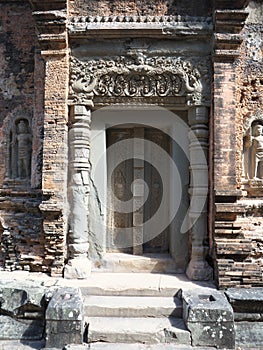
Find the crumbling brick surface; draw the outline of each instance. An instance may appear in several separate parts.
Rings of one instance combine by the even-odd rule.
[[[236,179],[235,168],[230,165],[235,163],[235,145],[236,141],[233,135],[235,135],[235,81],[236,77],[234,68],[232,63],[226,63],[216,62],[214,65],[214,85],[216,93],[214,97],[214,159],[213,157],[214,165],[214,179],[215,183],[214,186],[216,191],[227,190],[236,190]]]
[[[237,169],[237,180],[241,185],[242,169],[243,133],[243,125],[250,116],[257,113],[260,110],[262,110],[263,100],[263,70],[262,66],[263,56],[263,25],[258,23],[252,23],[246,25],[244,29],[244,41],[241,52],[241,57],[237,64],[237,116],[236,120],[237,134],[237,161],[236,165]]]
[[[240,216],[231,221],[216,221],[215,234],[215,244],[217,255],[217,259],[216,264],[218,276],[217,277],[220,288],[225,288],[243,286],[251,287],[254,286],[263,286],[262,271],[263,273],[263,260],[262,262],[263,248],[262,232],[263,226],[262,213],[262,209],[256,209],[251,207],[247,209],[246,216]]]
[[[198,1],[198,6],[196,6],[196,1],[192,0],[148,0],[144,1],[138,0],[75,0],[77,1],[70,0],[70,9],[71,15],[87,15],[94,16],[127,15],[154,16],[173,15],[180,14],[178,15],[201,16],[206,16],[211,15],[211,2],[207,0]]]
[[[0,171],[0,196],[1,206],[0,210],[1,232],[1,266],[5,266],[7,270],[21,269],[37,271],[41,271],[46,269],[43,263],[44,253],[44,236],[42,226],[42,216],[38,206],[42,198],[32,189],[41,187],[41,158],[43,117],[41,117],[43,108],[43,73],[38,75],[39,71],[35,71],[35,51],[37,47],[35,28],[35,22],[32,15],[32,10],[27,0],[18,2],[0,2],[0,109],[0,160],[1,164]],[[8,178],[8,172],[10,152],[10,134],[15,121],[20,118],[29,120],[32,131],[32,187],[28,181],[20,181]],[[35,90],[40,101],[40,106],[34,110],[35,98]],[[36,59],[41,60],[38,55]]]
[[[15,3],[0,3],[0,14],[1,18],[0,37],[0,135],[1,139],[0,150],[0,160],[1,164],[0,173],[0,185],[3,184],[6,170],[7,150],[7,139],[11,124],[14,119],[19,116],[26,116],[31,119],[33,114],[34,96],[34,53],[35,33],[34,22],[32,16],[32,12],[27,2],[22,2],[21,4]]]
[[[1,206],[0,217],[3,223],[1,246],[1,250],[4,256],[2,263],[4,264],[6,270],[10,271],[18,269],[22,269],[30,271],[45,271],[46,269],[43,263],[44,257],[44,237],[42,227],[42,216],[38,208],[40,202],[40,198],[33,198],[20,193],[14,196],[6,195],[1,198],[2,201]]]

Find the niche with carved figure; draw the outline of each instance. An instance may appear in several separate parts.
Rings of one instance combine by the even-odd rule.
[[[10,131],[9,136],[9,147],[8,152],[9,156],[8,175],[9,179],[29,179],[31,174],[31,166],[32,144],[32,134],[28,119],[18,119],[14,122],[13,126]]]
[[[244,126],[243,145],[243,174],[246,179],[253,180],[263,180],[263,115],[259,115],[249,119]]]

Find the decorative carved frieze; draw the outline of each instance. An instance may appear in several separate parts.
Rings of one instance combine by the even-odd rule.
[[[116,16],[92,16],[72,17],[70,20],[71,24],[76,23],[161,23],[190,22],[188,21],[195,22],[210,22],[210,18],[204,17],[199,17],[183,16],[179,15],[175,16],[141,16],[121,15]]]
[[[189,105],[197,105],[209,103],[210,98],[209,87],[209,82],[206,80],[209,75],[209,66],[205,64],[195,65],[191,62],[174,57],[147,57],[142,53],[138,52],[131,57],[127,56],[122,56],[103,59],[90,59],[84,62],[72,57],[71,66],[71,72],[69,96],[69,104],[90,104],[90,100],[97,96],[114,98],[125,97],[133,98],[136,97],[150,98],[157,97],[162,98],[167,97],[184,96]]]
[[[114,35],[121,36],[131,36],[138,35],[138,31],[142,35],[158,36],[169,35],[189,35],[193,38],[193,35],[206,35],[212,31],[212,18],[208,17],[174,16],[141,16],[120,15],[116,16],[86,16],[70,17],[68,27],[70,36],[77,37],[90,37],[96,35],[110,36]]]

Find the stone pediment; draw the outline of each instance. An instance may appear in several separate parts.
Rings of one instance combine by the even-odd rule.
[[[159,98],[184,97],[184,103],[191,105],[207,104],[210,98],[209,91],[209,82],[206,82],[203,78],[209,69],[207,65],[200,67],[195,66],[190,60],[183,60],[180,58],[163,56],[147,57],[138,51],[133,57],[123,56],[102,59],[96,58],[85,61],[81,61],[76,58],[72,58],[71,63],[71,70],[69,100],[70,104],[87,103],[94,98],[106,99],[111,98],[142,98],[146,99],[153,98]]]

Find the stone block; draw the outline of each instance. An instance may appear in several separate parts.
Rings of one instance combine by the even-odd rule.
[[[263,288],[257,287],[259,288],[229,288],[225,293],[229,300],[233,308],[235,313],[245,313],[254,314],[252,313],[258,314],[263,313]]]
[[[241,348],[260,347],[263,343],[263,288],[257,288],[229,288],[225,293],[234,310],[235,323],[236,337],[236,346]]]
[[[222,349],[226,348],[231,349],[235,349],[235,336],[233,311],[224,294],[218,291],[209,289],[200,291],[197,290],[188,291],[183,292],[183,315],[186,324],[191,333],[193,346],[213,346]]]
[[[49,303],[46,313],[46,346],[49,348],[55,347],[60,348],[70,343],[82,344],[83,338],[84,329],[83,322],[83,307],[82,298],[79,289],[67,287],[66,288],[62,288],[55,291]]]
[[[71,345],[67,345],[63,350],[86,350],[90,349],[90,344],[81,344],[83,345],[75,344],[69,344]]]
[[[37,340],[43,338],[44,326],[44,320],[40,320],[18,319],[8,316],[0,315],[0,340]]]
[[[21,313],[25,309],[35,311],[44,312],[44,306],[43,304],[44,300],[45,288],[41,287],[42,286],[35,287],[29,283],[24,284],[22,289],[18,288],[16,281],[11,282],[4,282],[6,284],[0,283],[0,304],[2,309],[9,313],[13,314],[17,314]]]
[[[0,282],[0,339],[22,340],[34,340],[43,338],[44,328],[44,322],[45,302],[44,298],[45,288],[39,285],[37,287],[28,281],[24,282],[21,285],[16,281],[9,280]]]
[[[236,346],[242,349],[244,348],[248,349],[249,348],[253,349],[257,348],[258,349],[262,349],[263,339],[263,322],[250,322],[245,321],[241,322],[237,322],[235,323],[236,335]]]

